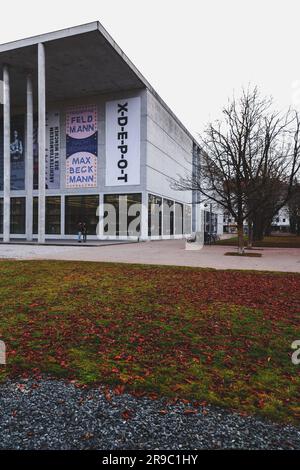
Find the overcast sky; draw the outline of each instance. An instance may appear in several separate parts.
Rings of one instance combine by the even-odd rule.
[[[243,85],[257,84],[264,94],[275,96],[277,108],[284,109],[291,105],[300,107],[300,26],[300,4],[299,0],[193,0],[79,0],[51,0],[38,2],[34,0],[13,0],[1,8],[0,25],[0,43],[6,42],[95,20],[99,20],[150,83],[194,135],[201,131],[208,120],[218,118],[221,107],[234,90],[237,94]]]

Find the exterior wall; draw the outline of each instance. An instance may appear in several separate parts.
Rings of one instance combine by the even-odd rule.
[[[173,190],[170,186],[169,177],[177,178],[178,174],[183,175],[192,171],[193,140],[172,115],[148,89],[137,89],[117,93],[94,96],[57,102],[47,103],[47,111],[58,111],[60,116],[60,189],[45,189],[46,196],[61,196],[61,235],[52,235],[46,234],[46,238],[74,238],[74,235],[65,235],[65,196],[80,195],[99,195],[100,217],[103,213],[103,199],[105,194],[117,194],[138,193],[142,194],[141,239],[148,239],[148,193],[152,194],[188,205],[192,203],[192,191],[181,192]],[[130,98],[137,96],[141,98],[141,123],[140,146],[140,185],[134,185],[120,184],[120,186],[105,186],[106,158],[106,125],[105,106],[107,101]],[[79,105],[92,105],[97,105],[98,129],[97,188],[67,188],[65,175],[66,169],[66,112],[69,107]],[[26,197],[26,188],[25,190],[11,191],[11,197]],[[12,109],[12,114],[26,114],[26,109]],[[13,234],[11,238],[25,238],[27,234]],[[38,197],[38,190],[33,190],[33,197]],[[3,191],[0,191],[0,197],[3,197]],[[183,236],[175,234],[174,238]],[[90,234],[89,238],[97,238]],[[35,233],[33,238],[38,238]]]
[[[65,216],[65,210],[64,197],[67,195],[91,195],[95,194],[99,195],[100,201],[100,207],[104,194],[141,193],[145,193],[146,175],[145,167],[146,163],[146,130],[147,126],[146,111],[146,90],[144,89],[126,91],[117,93],[86,97],[85,99],[75,99],[53,103],[47,103],[47,111],[58,111],[60,115],[60,189],[45,189],[46,196],[61,196],[61,233],[64,234]],[[138,96],[141,98],[141,116],[140,169],[140,185],[106,186],[105,183],[106,158],[105,111],[105,106],[107,101],[130,98]],[[96,104],[98,113],[98,147],[97,170],[97,188],[67,188],[65,180],[66,158],[66,111],[68,107],[79,105],[88,105],[91,104]],[[26,197],[26,188],[22,190],[11,191],[10,197]],[[26,108],[19,108],[17,109],[12,109],[12,116],[24,114],[25,119],[26,113]],[[13,234],[11,238],[24,238],[26,234]],[[58,237],[69,238],[75,238],[71,235],[61,235]],[[38,190],[33,190],[33,197],[38,197]],[[58,236],[47,235],[47,238],[57,238]],[[3,191],[0,191],[0,197],[3,197]],[[34,234],[34,239],[38,236]]]
[[[151,193],[163,196],[183,203],[192,204],[192,191],[183,192],[173,190],[170,186],[169,178],[177,178],[178,174],[183,176],[187,173],[191,173],[192,169],[192,162],[193,142],[191,138],[151,92],[147,89],[147,151],[146,174],[146,190]]]
[[[146,90],[133,90],[119,93],[101,95],[82,99],[74,99],[57,103],[49,103],[47,106],[47,111],[59,111],[60,115],[60,128],[61,132],[60,147],[60,190],[46,190],[46,195],[68,194],[98,194],[100,192],[116,193],[121,192],[141,192],[145,187],[146,141]],[[133,97],[136,96],[141,96],[141,184],[133,186],[127,185],[123,187],[111,187],[105,185],[105,170],[106,166],[105,143],[105,105],[107,101]],[[96,104],[98,111],[98,165],[97,172],[98,176],[97,183],[97,188],[66,188],[65,181],[66,145],[66,109],[71,106],[82,105],[91,104]],[[26,196],[26,190],[24,191],[12,191],[10,196]],[[19,109],[14,112],[26,114],[26,109]],[[34,195],[38,195],[38,191],[34,191]],[[0,191],[0,197],[4,193]]]

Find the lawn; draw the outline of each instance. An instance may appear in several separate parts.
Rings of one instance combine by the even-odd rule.
[[[265,237],[262,241],[257,241],[253,243],[253,246],[258,247],[267,247],[290,248],[300,248],[300,236],[292,235],[273,235]],[[237,246],[238,240],[237,236],[233,236],[232,238],[221,240],[216,243],[220,245],[231,246]],[[247,246],[248,239],[245,236],[245,246]]]
[[[73,380],[89,385],[106,384],[115,387],[118,393],[128,389],[136,394],[157,394],[172,398],[193,399],[202,404],[207,402],[237,410],[243,413],[257,413],[276,420],[300,422],[300,366],[292,365],[290,344],[300,337],[300,275],[241,271],[222,271],[203,269],[100,263],[49,261],[0,261],[0,338],[5,341],[7,348],[7,367],[1,366],[1,380],[8,376],[49,374]]]

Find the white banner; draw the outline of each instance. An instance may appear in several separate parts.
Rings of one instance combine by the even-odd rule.
[[[140,185],[140,130],[141,108],[141,101],[139,96],[132,98],[124,99],[108,102],[106,104],[106,186],[117,186]]]
[[[58,112],[51,112],[47,112],[46,117],[46,140],[45,163],[45,167],[46,189],[60,189],[60,117]]]

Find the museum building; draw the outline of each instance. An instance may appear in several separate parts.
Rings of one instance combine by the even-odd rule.
[[[86,223],[90,239],[137,237],[142,240],[185,236],[200,228],[200,211],[197,202],[198,195],[188,191],[175,191],[169,180],[191,174],[194,159],[199,158],[200,150],[197,142],[122,51],[99,22],[88,24],[9,43],[0,46],[0,65],[3,71],[3,91],[1,111],[0,154],[0,235],[5,243],[18,238],[43,242],[47,239],[74,238],[80,221]],[[115,209],[114,223],[107,223],[108,206]]]

